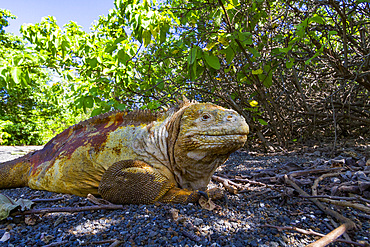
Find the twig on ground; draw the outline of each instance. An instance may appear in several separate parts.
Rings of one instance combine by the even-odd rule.
[[[313,169],[309,169],[294,171],[290,172],[286,174],[279,174],[273,177],[261,177],[254,179],[258,181],[269,182],[274,183],[282,181],[281,182],[285,181],[284,180],[284,176],[287,175],[293,178],[293,177],[297,177],[302,176],[316,174],[324,173],[341,170],[345,169],[341,167],[340,167],[338,168],[323,168]]]
[[[332,173],[324,174],[317,178],[317,180],[316,178],[312,187],[312,194],[313,196],[317,196],[317,189],[319,182],[328,177],[336,176],[342,174],[339,172],[337,173]]]
[[[233,179],[231,179],[231,181],[242,182],[249,183],[255,185],[257,185],[265,187],[270,187],[270,185],[260,182],[247,179],[235,178]]]
[[[307,235],[313,235],[321,237],[327,236],[324,234],[322,234],[314,231],[310,229],[308,230],[303,229],[295,227],[282,226],[278,226],[267,224],[263,225],[260,225],[260,227],[268,227],[277,229],[279,231],[294,231]],[[338,239],[338,238],[333,241],[335,241],[350,244],[357,246],[367,247],[366,246],[368,245],[364,244],[351,241],[348,241],[344,239]]]
[[[370,207],[368,207],[364,205],[358,203],[354,203],[346,201],[342,201],[334,200],[323,198],[319,198],[319,200],[328,203],[333,204],[339,206],[347,207],[351,207],[362,211],[367,213],[370,214]]]
[[[121,242],[120,240],[112,239],[108,239],[108,240],[92,241],[84,242],[80,243],[80,245],[85,246],[89,245],[89,246],[93,245],[97,245],[111,243],[113,244],[109,246],[112,246],[115,242],[119,241],[120,244]],[[116,246],[118,245],[113,245]]]
[[[267,190],[260,191],[244,197],[245,198],[251,198],[262,195],[264,194],[273,191],[270,189],[265,189]],[[240,191],[241,194],[243,191]]]
[[[366,214],[358,214],[359,217],[362,217],[370,220],[370,215]]]
[[[36,203],[49,202],[53,202],[62,200],[66,199],[63,197],[57,197],[55,198],[48,198],[42,199],[38,198],[36,199],[32,199],[32,202]]]
[[[287,174],[288,175],[292,177],[301,176],[309,174],[325,173],[333,171],[341,170],[345,169],[341,167],[338,168],[332,168],[314,169],[309,169],[305,170],[293,171]]]
[[[69,241],[59,241],[61,242],[56,242],[45,245],[43,246],[46,247],[55,247],[67,244]]]
[[[91,194],[88,194],[86,198],[91,202],[97,205],[113,205],[112,203],[106,200],[101,198],[97,198]]]
[[[13,215],[22,215],[37,214],[41,214],[59,212],[67,212],[71,213],[85,211],[100,210],[104,209],[105,210],[112,210],[123,209],[123,205],[109,204],[111,205],[98,205],[94,206],[76,207],[68,207],[52,208],[48,208],[34,209],[23,211],[19,211],[12,214]]]
[[[91,241],[86,242],[82,242],[78,245],[84,246],[91,245],[96,245],[112,243],[109,247],[116,247],[121,245],[122,243],[122,241],[117,239],[109,239],[109,240]],[[46,247],[55,247],[68,244],[70,242],[68,241],[61,241],[59,242],[50,243],[50,244],[43,246]]]
[[[361,204],[348,202],[346,201],[339,201],[331,199],[320,197],[319,200],[325,202],[340,206],[356,208],[362,211],[370,214],[370,208],[365,206]],[[331,177],[336,176],[342,174],[342,173],[338,172],[340,173],[332,173],[324,174],[319,177],[315,180],[313,185],[312,188],[312,194],[313,196],[317,196],[317,188],[319,184],[319,182],[328,177]],[[312,198],[314,197],[309,197]]]
[[[120,240],[116,240],[108,247],[115,247],[122,246],[120,245],[124,243],[124,242]]]
[[[315,196],[301,196],[299,197],[306,198],[325,198],[334,200],[338,200],[355,201],[361,201],[366,203],[370,203],[370,200],[363,198],[360,196],[345,197],[337,196],[321,195],[317,195]]]
[[[233,194],[237,194],[238,193],[238,189],[243,190],[241,189],[245,189],[245,186],[241,185],[231,181],[230,179],[224,178],[214,175],[213,174],[212,179],[223,184],[226,189],[231,193]]]
[[[332,231],[318,240],[308,245],[307,247],[322,247],[326,246],[332,242],[338,240],[338,238],[348,230],[352,228],[353,227],[349,224],[351,223],[344,223],[337,228]],[[360,245],[363,246],[367,246],[365,245]]]
[[[331,218],[330,217],[330,221],[336,229],[337,228],[340,226],[340,225]],[[346,239],[348,241],[352,241],[349,235],[347,234],[349,233],[344,232],[343,235],[344,239]],[[332,231],[335,230],[334,228]]]
[[[320,202],[319,203],[318,199],[312,198],[307,198],[311,201],[316,204],[316,206],[320,208],[322,211],[336,219],[342,223],[348,223],[348,227],[345,229],[349,229],[348,230],[356,227],[355,223],[354,222],[335,211],[325,206]],[[302,195],[305,196],[310,196],[304,191],[296,184],[286,175],[285,176],[285,181],[295,189]]]

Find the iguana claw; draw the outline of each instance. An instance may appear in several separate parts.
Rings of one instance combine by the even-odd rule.
[[[201,196],[203,196],[206,200],[210,200],[209,199],[208,193],[207,193],[203,191],[197,191],[197,193]]]

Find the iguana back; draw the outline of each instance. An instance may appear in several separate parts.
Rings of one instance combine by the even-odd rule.
[[[124,152],[124,141],[116,146],[107,150],[106,147],[109,135],[118,129],[126,127],[127,130],[133,130],[138,126],[148,124],[156,120],[160,114],[149,111],[138,110],[138,111],[127,112],[115,111],[106,113],[81,122],[68,128],[53,138],[45,145],[43,149],[30,153],[17,159],[0,164],[0,188],[7,188],[28,186],[32,188],[67,193],[82,195],[86,196],[89,193],[97,194],[100,179],[102,175],[108,167],[107,164],[91,162],[86,156],[106,153],[105,157],[109,155],[108,151],[118,154]],[[60,184],[54,188],[55,181],[60,181],[55,177],[63,177],[64,185],[61,192]],[[67,163],[77,163],[68,167]],[[135,155],[126,155],[133,159]],[[51,174],[49,179],[44,178]],[[76,189],[81,192],[76,194]]]

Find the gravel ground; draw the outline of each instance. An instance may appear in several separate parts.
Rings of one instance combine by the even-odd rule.
[[[158,203],[154,205],[124,205],[122,210],[102,210],[67,213],[46,213],[42,215],[11,216],[4,220],[0,221],[0,238],[5,235],[10,237],[6,242],[0,242],[0,246],[171,246],[305,246],[319,238],[290,230],[279,231],[265,225],[272,225],[282,227],[295,227],[325,234],[334,229],[333,220],[308,200],[298,197],[298,193],[290,193],[284,184],[275,183],[276,190],[256,185],[243,185],[247,189],[237,194],[226,193],[225,199],[214,202],[219,206],[211,212],[196,204],[181,205],[164,204]],[[216,171],[216,175],[221,176],[250,178],[262,170],[268,173],[280,173],[289,167],[295,166],[301,169],[311,168],[318,164],[318,158],[322,161],[330,160],[324,156],[328,153],[311,148],[307,148],[297,152],[278,154],[264,154],[252,152],[240,151],[234,153],[226,163]],[[0,193],[10,196],[14,199],[21,198],[32,199],[61,198],[61,200],[52,202],[36,202],[33,208],[79,207],[96,205],[87,199],[71,195],[66,195],[43,191],[38,191],[27,188],[1,189]],[[370,237],[370,217],[361,211],[346,207],[329,206],[357,223],[358,229],[348,234],[352,241],[361,242],[368,242]],[[12,147],[6,148],[0,146],[0,162],[13,158],[39,147]],[[360,158],[365,156],[370,147],[366,145],[354,148]],[[347,244],[336,242],[329,246],[352,246]],[[220,183],[213,181],[210,185],[224,188]],[[311,187],[303,187],[309,193]],[[364,170],[370,170],[366,165]]]

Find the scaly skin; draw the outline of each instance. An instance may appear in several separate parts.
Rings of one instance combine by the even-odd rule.
[[[114,203],[126,204],[131,203],[142,204],[149,204],[158,201],[165,202],[180,203],[197,201],[202,191],[206,191],[209,195],[218,194],[206,190],[211,177],[217,167],[224,163],[231,153],[243,146],[246,140],[249,129],[244,119],[234,111],[209,103],[199,103],[186,101],[162,114],[155,114],[148,111],[122,112],[114,112],[101,115],[80,123],[67,129],[47,143],[42,150],[36,151],[18,159],[0,164],[0,188],[20,187],[25,186],[35,189],[86,196],[87,194],[100,195],[104,198]]]

